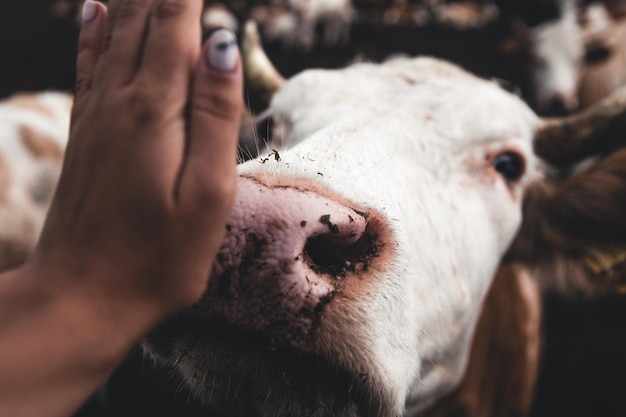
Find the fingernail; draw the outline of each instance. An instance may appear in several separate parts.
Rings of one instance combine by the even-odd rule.
[[[89,22],[95,19],[96,16],[98,12],[98,8],[96,2],[92,0],[87,0],[84,4],[83,8],[82,17],[82,22],[85,23]]]
[[[227,29],[218,29],[209,37],[209,45],[207,49],[208,59],[209,66],[217,70],[224,72],[232,72],[235,68],[237,64],[239,55],[238,52],[237,39],[233,32]]]

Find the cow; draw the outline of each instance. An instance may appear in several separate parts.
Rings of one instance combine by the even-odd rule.
[[[566,0],[560,0],[553,4],[555,10],[548,14],[537,13],[544,18],[533,26],[526,25],[523,19],[510,4],[521,6],[515,2],[501,2],[507,16],[511,21],[516,33],[517,42],[507,43],[507,47],[518,52],[524,49],[528,65],[530,99],[535,109],[542,114],[567,114],[590,106],[596,103],[620,86],[626,81],[626,65],[624,43],[626,39],[624,18],[625,8],[621,2],[602,2],[596,1],[588,3]]]
[[[580,0],[558,0],[542,2],[528,2],[503,0],[498,3],[506,19],[510,20],[517,40],[513,49],[518,53],[522,50],[527,62],[529,94],[534,107],[540,114],[564,114],[571,113],[579,107],[578,96],[578,84],[585,57],[585,41],[584,30],[578,22],[578,15],[581,9]],[[531,24],[526,22],[531,18],[538,20],[530,20]]]
[[[458,67],[434,58],[394,58],[382,64],[360,63],[341,70],[308,70],[280,84],[267,112],[281,125],[282,145],[264,157],[239,165],[239,190],[223,244],[213,268],[207,293],[195,307],[160,327],[143,342],[147,353],[158,363],[173,367],[208,410],[216,415],[319,416],[417,416],[460,386],[470,357],[472,338],[493,276],[502,261],[526,263],[533,267],[543,258],[534,243],[558,230],[560,239],[549,240],[563,246],[575,242],[623,242],[623,207],[611,205],[625,185],[618,180],[583,211],[578,209],[589,202],[555,198],[570,191],[569,185],[560,190],[545,180],[543,157],[557,165],[573,162],[590,154],[589,125],[596,125],[607,134],[623,124],[624,109],[614,109],[624,95],[573,119],[543,120],[537,117],[520,98],[501,89],[496,82],[477,78]],[[595,217],[604,200],[613,222],[610,235],[604,236],[609,223]],[[595,177],[582,175],[571,179],[579,189]],[[567,136],[581,148],[559,152]],[[588,222],[580,236],[571,231],[573,222]],[[534,290],[521,285],[534,301]],[[594,245],[579,245],[582,252]],[[605,114],[616,111],[608,122]]]

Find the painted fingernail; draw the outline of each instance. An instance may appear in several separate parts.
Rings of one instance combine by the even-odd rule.
[[[92,0],[87,0],[84,4],[83,8],[82,17],[82,22],[85,23],[89,22],[93,20],[94,20],[97,15],[98,11],[98,8],[96,2]]]
[[[238,60],[238,52],[237,39],[233,32],[227,29],[218,29],[213,33],[209,39],[209,45],[207,51],[208,57],[208,64],[215,69],[224,72],[232,72],[236,67]]]

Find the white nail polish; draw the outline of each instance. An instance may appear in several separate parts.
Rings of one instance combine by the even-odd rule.
[[[220,71],[226,72],[230,72],[234,70],[238,61],[238,49],[236,36],[229,29],[217,29],[211,36],[209,40],[208,53],[208,62],[211,67]]]
[[[85,23],[94,20],[97,14],[98,10],[96,2],[92,0],[86,0],[83,7],[82,18],[82,22]]]

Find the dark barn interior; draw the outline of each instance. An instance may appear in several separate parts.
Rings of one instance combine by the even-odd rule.
[[[567,296],[547,293],[544,302],[544,335],[541,365],[531,416],[605,417],[626,416],[626,294],[613,294],[589,298],[575,295]],[[282,73],[287,76],[309,67],[337,68],[359,59],[380,61],[393,54],[424,54],[446,58],[482,76],[499,78],[521,88],[523,97],[527,97],[527,77],[522,57],[513,58],[505,52],[507,39],[511,36],[510,26],[502,19],[496,19],[470,27],[433,21],[420,25],[402,20],[402,13],[394,20],[384,22],[380,17],[393,6],[418,7],[420,2],[363,0],[355,3],[364,19],[357,19],[351,27],[349,41],[340,45],[317,44],[309,49],[286,47],[277,42],[266,44],[268,54]],[[50,90],[72,91],[80,4],[75,0],[21,0],[0,2],[0,97],[4,98],[18,92]],[[165,369],[157,369],[149,360],[143,360],[139,351],[135,351],[111,378],[109,382],[76,416],[201,416],[202,412],[195,406],[192,395],[184,390],[175,376]],[[525,4],[531,17],[542,14],[546,1],[529,0]],[[453,416],[474,416],[470,410],[455,410]],[[250,5],[241,5],[239,12]]]

